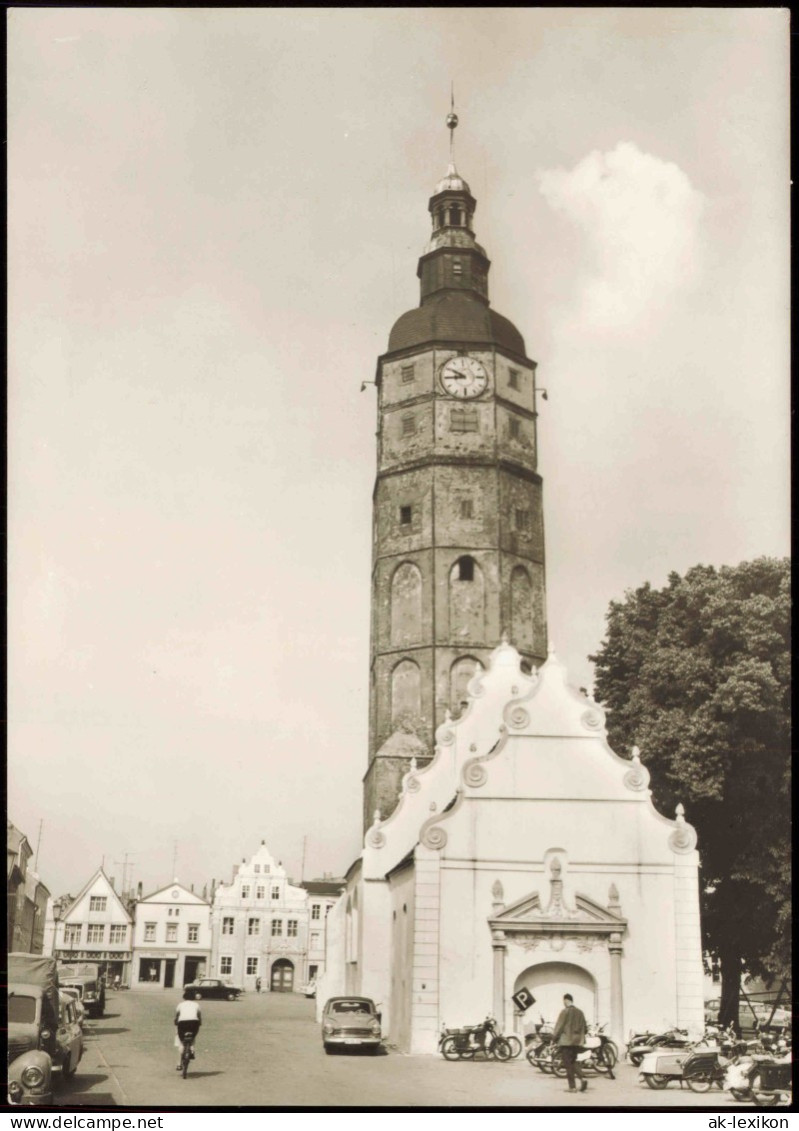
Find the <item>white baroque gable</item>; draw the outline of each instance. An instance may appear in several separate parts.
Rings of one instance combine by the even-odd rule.
[[[648,787],[649,776],[636,749],[632,759],[618,757],[608,745],[603,709],[591,698],[568,685],[566,669],[552,652],[543,666],[529,675],[521,671],[521,657],[513,646],[504,641],[492,652],[487,670],[477,672],[469,686],[469,703],[458,721],[448,718],[437,732],[434,759],[421,769],[412,764],[403,780],[399,805],[385,822],[376,813],[374,825],[366,832],[363,861],[365,877],[378,878],[397,865],[419,841],[429,849],[442,850],[454,828],[459,828],[465,851],[469,833],[462,815],[465,801],[483,798],[506,802],[518,800],[579,804],[586,823],[608,821],[608,814],[625,815],[625,825],[635,824],[642,859],[669,864],[676,854],[693,854],[697,837],[679,807],[676,822],[664,817],[654,809]],[[497,838],[502,839],[508,823],[501,806],[497,806]],[[602,807],[589,804],[596,801],[609,803]]]

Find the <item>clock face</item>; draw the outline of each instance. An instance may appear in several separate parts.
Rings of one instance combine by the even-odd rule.
[[[485,367],[476,359],[464,356],[452,357],[441,369],[441,382],[444,389],[451,395],[460,399],[467,399],[476,397],[482,394],[488,386],[488,376]]]

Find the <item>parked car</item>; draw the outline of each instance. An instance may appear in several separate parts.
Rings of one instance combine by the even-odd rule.
[[[8,957],[8,1101],[13,1106],[38,1106],[52,1104],[54,1070],[59,1070],[63,1079],[74,1074],[83,1053],[83,1038],[72,995],[60,996],[55,959],[23,953],[11,953]]]
[[[98,966],[93,963],[79,963],[59,966],[58,974],[59,986],[75,989],[79,994],[87,1015],[91,1017],[102,1017],[105,1010],[105,992],[104,979],[100,976]]]
[[[195,982],[186,984],[184,988],[184,997],[197,1000],[206,999],[215,999],[236,1000],[244,991],[239,987],[234,986],[219,979],[203,978]]]
[[[325,1005],[322,1018],[322,1039],[325,1052],[329,1054],[335,1050],[347,1047],[365,1047],[376,1053],[381,1045],[381,1025],[380,1014],[372,999],[358,996],[330,998]]]
[[[750,1004],[743,1000],[739,1001],[738,1025],[739,1029],[752,1029],[756,1026],[769,1026],[773,1028],[791,1027],[792,1017],[791,1011],[781,1007],[774,1009],[772,1003],[755,1001]],[[705,1024],[717,1024],[721,1002],[720,998],[714,998],[705,1002]]]
[[[86,1012],[78,990],[68,987],[63,987],[59,986],[59,997],[62,998],[66,997],[74,1002],[78,1022],[83,1029],[84,1023]]]

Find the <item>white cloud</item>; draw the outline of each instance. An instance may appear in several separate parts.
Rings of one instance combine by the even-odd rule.
[[[587,327],[602,330],[629,327],[656,310],[675,291],[697,277],[700,257],[700,222],[705,199],[677,165],[641,151],[633,143],[621,142],[611,152],[592,151],[571,170],[547,169],[538,174],[539,189],[552,209],[562,213],[584,232],[592,262],[579,287],[580,317]]]

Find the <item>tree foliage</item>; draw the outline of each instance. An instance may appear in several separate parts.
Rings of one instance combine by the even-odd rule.
[[[722,1021],[736,1020],[740,966],[768,978],[788,976],[790,965],[790,578],[788,560],[762,558],[733,567],[694,566],[684,577],[672,573],[665,588],[655,591],[648,583],[609,606],[606,636],[596,655],[589,657],[596,664],[596,698],[609,707],[608,729],[611,746],[620,752],[636,743],[652,773],[653,799],[659,810],[670,815],[682,800],[688,819],[697,829],[702,860],[704,945],[722,962]]]

